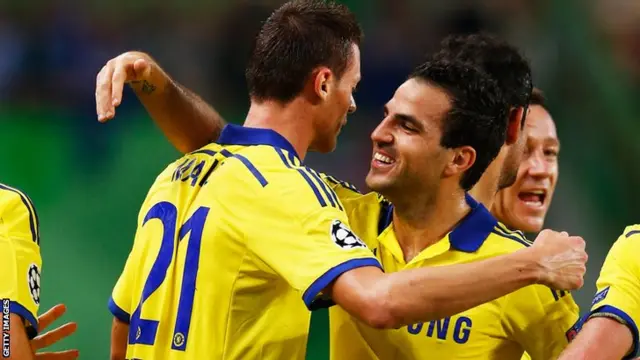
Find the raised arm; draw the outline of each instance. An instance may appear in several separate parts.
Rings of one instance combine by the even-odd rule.
[[[131,51],[122,54],[108,61],[98,74],[96,81],[96,109],[99,122],[105,122],[115,117],[116,108],[122,102],[123,88],[126,83],[130,84],[135,93],[154,121],[177,149],[184,153],[198,149],[211,141],[216,140],[225,122],[217,112],[198,96],[175,81],[167,74],[151,56],[142,52]]]
[[[562,290],[572,290],[582,287],[587,256],[584,250],[585,244],[583,239],[545,230],[538,238],[532,247],[507,255],[472,263],[449,266],[420,268],[388,274],[383,274],[380,270],[373,267],[362,267],[343,273],[334,283],[330,290],[333,300],[350,313],[374,328],[396,328],[414,323],[435,320],[450,316],[505,295],[526,286],[538,283]]]

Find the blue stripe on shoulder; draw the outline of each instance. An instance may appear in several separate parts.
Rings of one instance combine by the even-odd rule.
[[[512,240],[521,244],[527,247],[531,247],[532,243],[525,239],[523,239],[519,237],[512,234],[507,234],[500,230],[497,230],[497,228],[493,228],[495,229],[491,232],[504,238],[506,238]]]
[[[232,157],[239,159],[249,170],[260,183],[264,188],[268,183],[266,179],[264,177],[252,163],[245,157],[241,155],[237,154],[236,154]]]
[[[232,157],[237,159],[241,161],[245,166],[260,183],[264,188],[268,183],[264,177],[255,166],[251,163],[249,159],[239,154],[234,154],[223,148],[219,153],[228,158]]]
[[[295,169],[304,179],[311,188],[319,203],[323,207],[328,206],[320,191],[311,178],[304,169],[295,165],[294,158],[287,159],[281,148],[274,148],[276,152],[285,166],[290,169]],[[320,186],[326,185],[321,179],[317,179]],[[333,202],[328,193],[327,195],[328,199]],[[309,171],[310,175],[315,177],[311,171]],[[335,204],[332,205],[335,207]]]
[[[204,154],[212,156],[215,156],[216,152],[212,150],[205,149],[201,149],[201,150],[194,151],[189,154]]]
[[[311,169],[307,168],[306,169],[311,176],[316,182],[322,190],[327,198],[331,204],[332,207],[336,207],[336,204],[334,200],[327,189],[326,183],[315,174]]]
[[[338,199],[335,193],[326,183],[319,175],[316,171],[308,167],[305,168],[312,174],[314,178],[321,186],[327,198],[329,199],[332,206],[337,208],[343,211],[343,208]]]
[[[327,206],[326,202],[320,193],[320,192],[311,179],[305,172],[303,169],[299,168],[295,169],[300,173],[305,180],[312,189],[318,201],[322,207],[323,207]]]
[[[287,160],[284,154],[280,148],[274,148],[277,154],[278,154],[282,161],[284,165],[288,168],[292,168],[292,166]]]
[[[513,236],[517,236],[521,238],[526,241],[528,241],[526,237],[522,231],[518,230],[512,230],[508,228],[503,224],[499,222],[496,225],[496,227],[506,234]]]
[[[359,194],[361,194],[361,193],[353,184],[343,181],[339,180],[334,177],[329,175],[325,175],[326,179],[334,184],[339,185],[345,188],[355,192]]]
[[[640,234],[640,230],[632,230],[625,234],[625,237],[628,238],[634,235],[639,234]]]

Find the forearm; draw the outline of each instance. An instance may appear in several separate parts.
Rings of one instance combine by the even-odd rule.
[[[536,283],[541,271],[526,249],[515,253],[486,260],[472,263],[458,265],[415,269],[410,272],[399,272],[388,275],[385,286],[388,290],[388,307],[396,326],[408,325],[414,323],[435,320],[456,314],[508,294],[521,288]]]
[[[559,360],[618,360],[627,355],[631,348],[633,342],[631,332],[626,326],[612,319],[601,317],[599,318],[593,318],[587,321],[578,335],[561,355]]]
[[[355,269],[341,275],[330,290],[334,301],[351,314],[374,328],[396,328],[406,325],[440,319],[461,312],[510,293],[523,287],[534,284],[538,281],[540,274],[539,266],[528,249],[511,254],[473,263],[436,267],[427,267],[386,274],[373,267]]]
[[[193,151],[217,139],[223,127],[225,122],[215,109],[214,109],[198,96],[173,80],[158,66],[153,66],[147,80],[132,82],[131,86],[141,102],[152,118],[169,140],[182,153]]]
[[[4,358],[26,360],[34,359],[34,355],[21,317],[15,314],[11,314],[9,324],[8,334],[9,338],[9,351],[5,353],[4,343],[7,339],[5,337],[5,333],[3,330],[3,348],[0,357]]]
[[[111,339],[110,360],[123,360],[126,358],[126,354],[128,337],[129,325],[115,318],[114,318],[112,322]]]

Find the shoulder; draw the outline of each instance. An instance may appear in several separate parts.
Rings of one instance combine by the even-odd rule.
[[[498,222],[485,242],[482,247],[482,249],[493,251],[497,254],[504,254],[514,252],[526,247],[530,247],[532,244],[521,231],[510,229],[502,223]]]
[[[640,249],[640,225],[632,225],[626,227],[623,232],[618,238],[614,246],[623,249]]]
[[[610,250],[604,265],[603,268],[603,272],[612,266],[620,266],[631,272],[637,273],[636,275],[640,276],[640,265],[637,260],[637,255],[640,251],[640,225],[634,225],[630,226],[627,226],[615,242]]]
[[[303,165],[297,157],[285,150],[264,145],[244,147],[226,147],[220,151],[224,158],[222,163],[212,176],[213,187],[227,186],[219,193],[228,199],[234,198],[252,201],[254,210],[260,212],[270,211],[280,214],[284,212],[299,218],[327,210],[334,212],[344,212],[344,208],[335,191],[323,180],[318,172],[311,168]],[[239,206],[246,202],[242,201]]]
[[[3,227],[10,238],[27,238],[39,245],[39,221],[34,204],[30,198],[23,192],[16,188],[4,184],[0,184],[0,223]]]

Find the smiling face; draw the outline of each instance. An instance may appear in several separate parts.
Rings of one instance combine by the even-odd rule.
[[[385,106],[385,117],[370,136],[373,142],[373,153],[370,170],[366,179],[367,185],[372,189],[386,196],[399,192],[406,192],[410,189],[423,188],[427,187],[433,189],[437,187],[447,163],[448,150],[441,146],[442,122],[451,108],[450,98],[444,90],[419,79],[413,78],[408,80],[399,87],[392,98]]]
[[[558,177],[558,166],[559,142],[555,125],[549,113],[540,105],[531,106],[525,126],[526,147],[518,170],[517,179],[513,185],[498,192],[496,196],[493,212],[499,220],[512,228],[530,232],[537,232],[541,230],[554,193]]]

